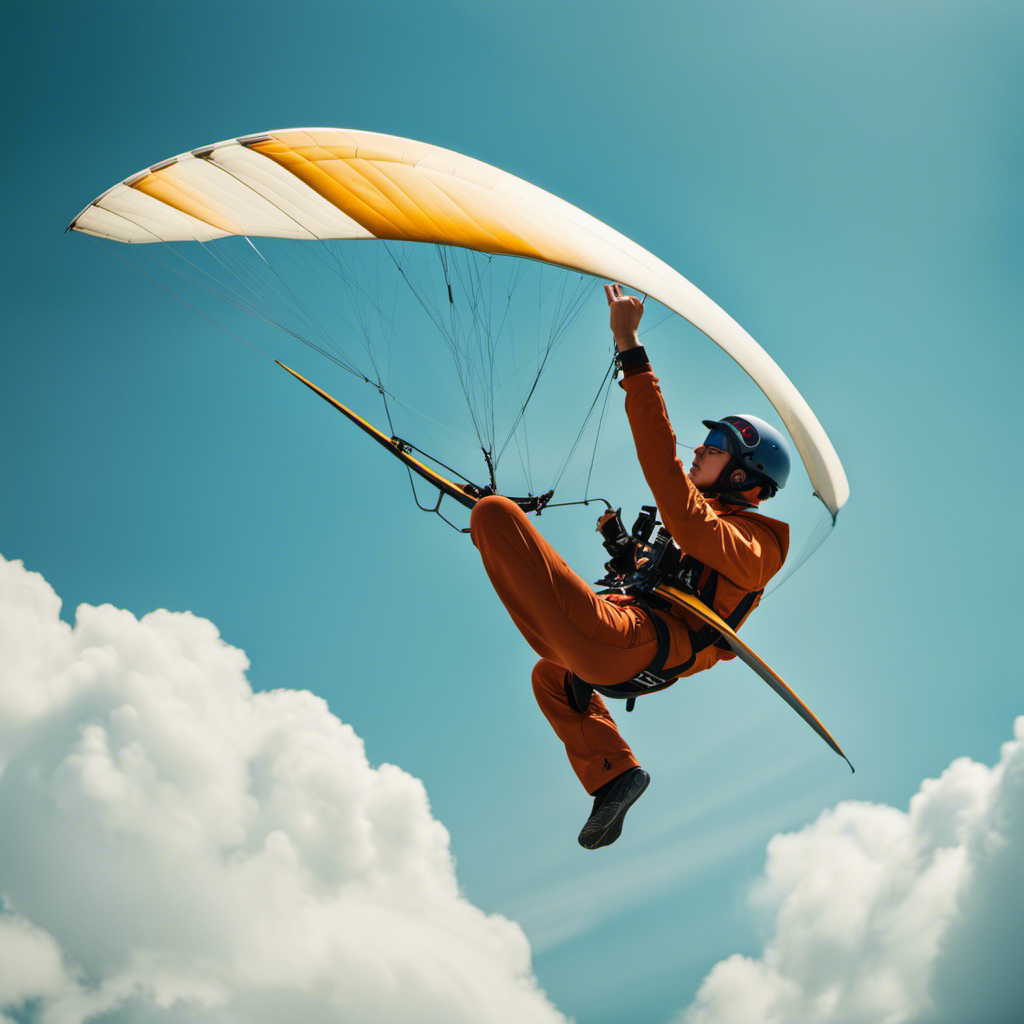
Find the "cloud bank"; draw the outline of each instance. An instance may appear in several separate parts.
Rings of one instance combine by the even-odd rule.
[[[291,1021],[366,1024],[554,1024],[565,1020],[541,992],[531,971],[529,945],[518,924],[484,913],[460,896],[445,828],[432,818],[423,784],[394,765],[369,766],[361,739],[310,692],[294,690],[254,693],[246,679],[246,656],[223,641],[210,621],[160,610],[141,618],[110,606],[80,606],[73,627],[59,620],[61,601],[42,577],[0,556],[0,1021],[76,1024],[81,1021],[177,1024],[280,1024]]]
[[[1022,716],[994,769],[965,758],[954,761],[938,779],[925,780],[906,813],[888,806],[844,801],[797,833],[776,835],[769,843],[765,873],[751,896],[754,907],[774,920],[774,933],[758,960],[736,955],[716,965],[703,982],[695,1002],[677,1018],[676,1024],[1000,1024],[1021,1020],[1024,990],[1024,724]]]

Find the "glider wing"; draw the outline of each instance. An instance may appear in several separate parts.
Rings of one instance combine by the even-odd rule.
[[[326,128],[305,128],[269,132],[232,139],[184,153],[132,176],[97,198],[69,224],[69,229],[127,243],[192,240],[203,242],[230,235],[263,236],[302,239],[388,239],[441,244],[533,259],[623,283],[649,295],[688,320],[728,353],[759,386],[783,420],[805,465],[815,491],[834,517],[849,495],[847,479],[834,448],[808,404],[764,349],[729,315],[675,270],[612,228],[552,194],[485,163],[436,146],[372,132]]]

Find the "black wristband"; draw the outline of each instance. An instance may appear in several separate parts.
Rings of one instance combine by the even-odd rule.
[[[649,365],[649,359],[643,346],[637,346],[617,353],[615,358],[616,366],[622,371],[646,364]]]

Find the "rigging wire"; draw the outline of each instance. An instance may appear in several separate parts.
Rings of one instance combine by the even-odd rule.
[[[452,425],[418,407],[389,383],[392,369],[401,368],[414,380],[402,392],[420,390],[433,396],[447,389],[421,342],[403,340],[401,360],[391,348],[407,332],[400,291],[415,300],[451,356],[463,401],[452,404],[467,414],[480,448],[491,458],[495,472],[511,444],[519,451],[519,463],[533,492],[529,439],[538,428],[530,414],[555,352],[593,293],[589,277],[529,261],[497,257],[463,249],[393,243],[341,245],[334,240],[297,245],[242,236],[196,245],[168,243],[134,248],[134,262],[104,239],[95,240],[216,327],[268,358],[274,357],[188,299],[189,289],[212,295],[226,305],[297,340],[380,393],[417,419],[451,431]],[[595,417],[592,403],[556,471],[559,484]],[[432,284],[429,262],[418,257],[432,251],[441,275],[439,289]],[[362,368],[353,353],[353,339],[366,353],[368,365]],[[390,288],[382,283],[380,258],[388,264]],[[419,367],[409,374],[408,356],[418,354]],[[601,411],[595,444],[599,443],[606,402]],[[545,415],[552,408],[545,383]],[[440,304],[450,307],[451,316],[441,314]],[[544,433],[546,456],[552,434]],[[310,307],[310,296],[316,299],[317,312]],[[319,314],[330,312],[332,324]]]
[[[452,359],[463,402],[492,481],[510,446],[514,446],[531,494],[535,493],[531,473],[529,413],[555,350],[576,321],[593,292],[587,275],[537,271],[534,304],[538,324],[520,322],[521,312],[512,297],[523,288],[530,263],[441,246],[429,246],[440,269],[439,288],[430,283],[429,263],[419,269],[406,245],[384,242],[380,246],[342,245],[335,240],[268,251],[274,240],[262,240],[260,246],[243,236],[244,253],[226,239],[197,246],[219,272],[215,274],[172,243],[137,248],[156,267],[297,340],[380,393],[391,433],[396,435],[391,403],[418,419],[450,432],[453,427],[385,386],[392,371],[401,367],[394,346],[406,333],[399,281],[426,315]],[[552,487],[560,489],[589,429],[593,429],[593,444],[585,474],[582,501],[548,503],[550,508],[589,503],[589,492],[607,418],[614,372],[613,364],[606,370],[574,436],[554,472]],[[372,369],[365,373],[341,344],[339,333],[319,316],[285,276],[278,259],[299,270],[304,285],[360,345]],[[99,243],[208,321],[262,356],[274,358],[250,340],[225,326],[102,238]],[[829,535],[833,524],[830,516],[818,524],[800,551],[767,593],[773,593],[804,565]],[[422,357],[414,381],[433,394],[448,391],[429,354]],[[498,439],[498,399],[508,399],[510,384],[519,395],[502,410],[507,419]],[[470,479],[420,447],[410,447],[468,484]],[[419,500],[411,471],[410,482],[417,506],[459,529],[434,507]],[[383,284],[381,253],[394,273],[390,289]],[[513,349],[513,340],[525,335],[534,353]],[[644,324],[645,335],[672,318],[671,312],[656,323]],[[538,330],[544,309],[551,309],[544,330]],[[421,346],[406,340],[409,353]],[[372,259],[355,265],[366,252]]]

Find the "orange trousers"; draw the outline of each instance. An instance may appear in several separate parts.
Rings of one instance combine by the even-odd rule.
[[[595,692],[585,713],[574,711],[566,691],[569,671],[596,685],[614,685],[632,678],[650,665],[658,650],[657,634],[647,611],[631,604],[614,603],[601,597],[571,569],[513,502],[501,496],[488,496],[476,503],[470,521],[471,535],[494,589],[525,639],[541,658],[533,671],[533,687],[538,704],[565,747],[571,765],[589,794],[639,762],[621,735],[602,698]],[[681,664],[690,657],[690,633],[674,616],[659,616],[669,628],[671,643],[668,664]]]

